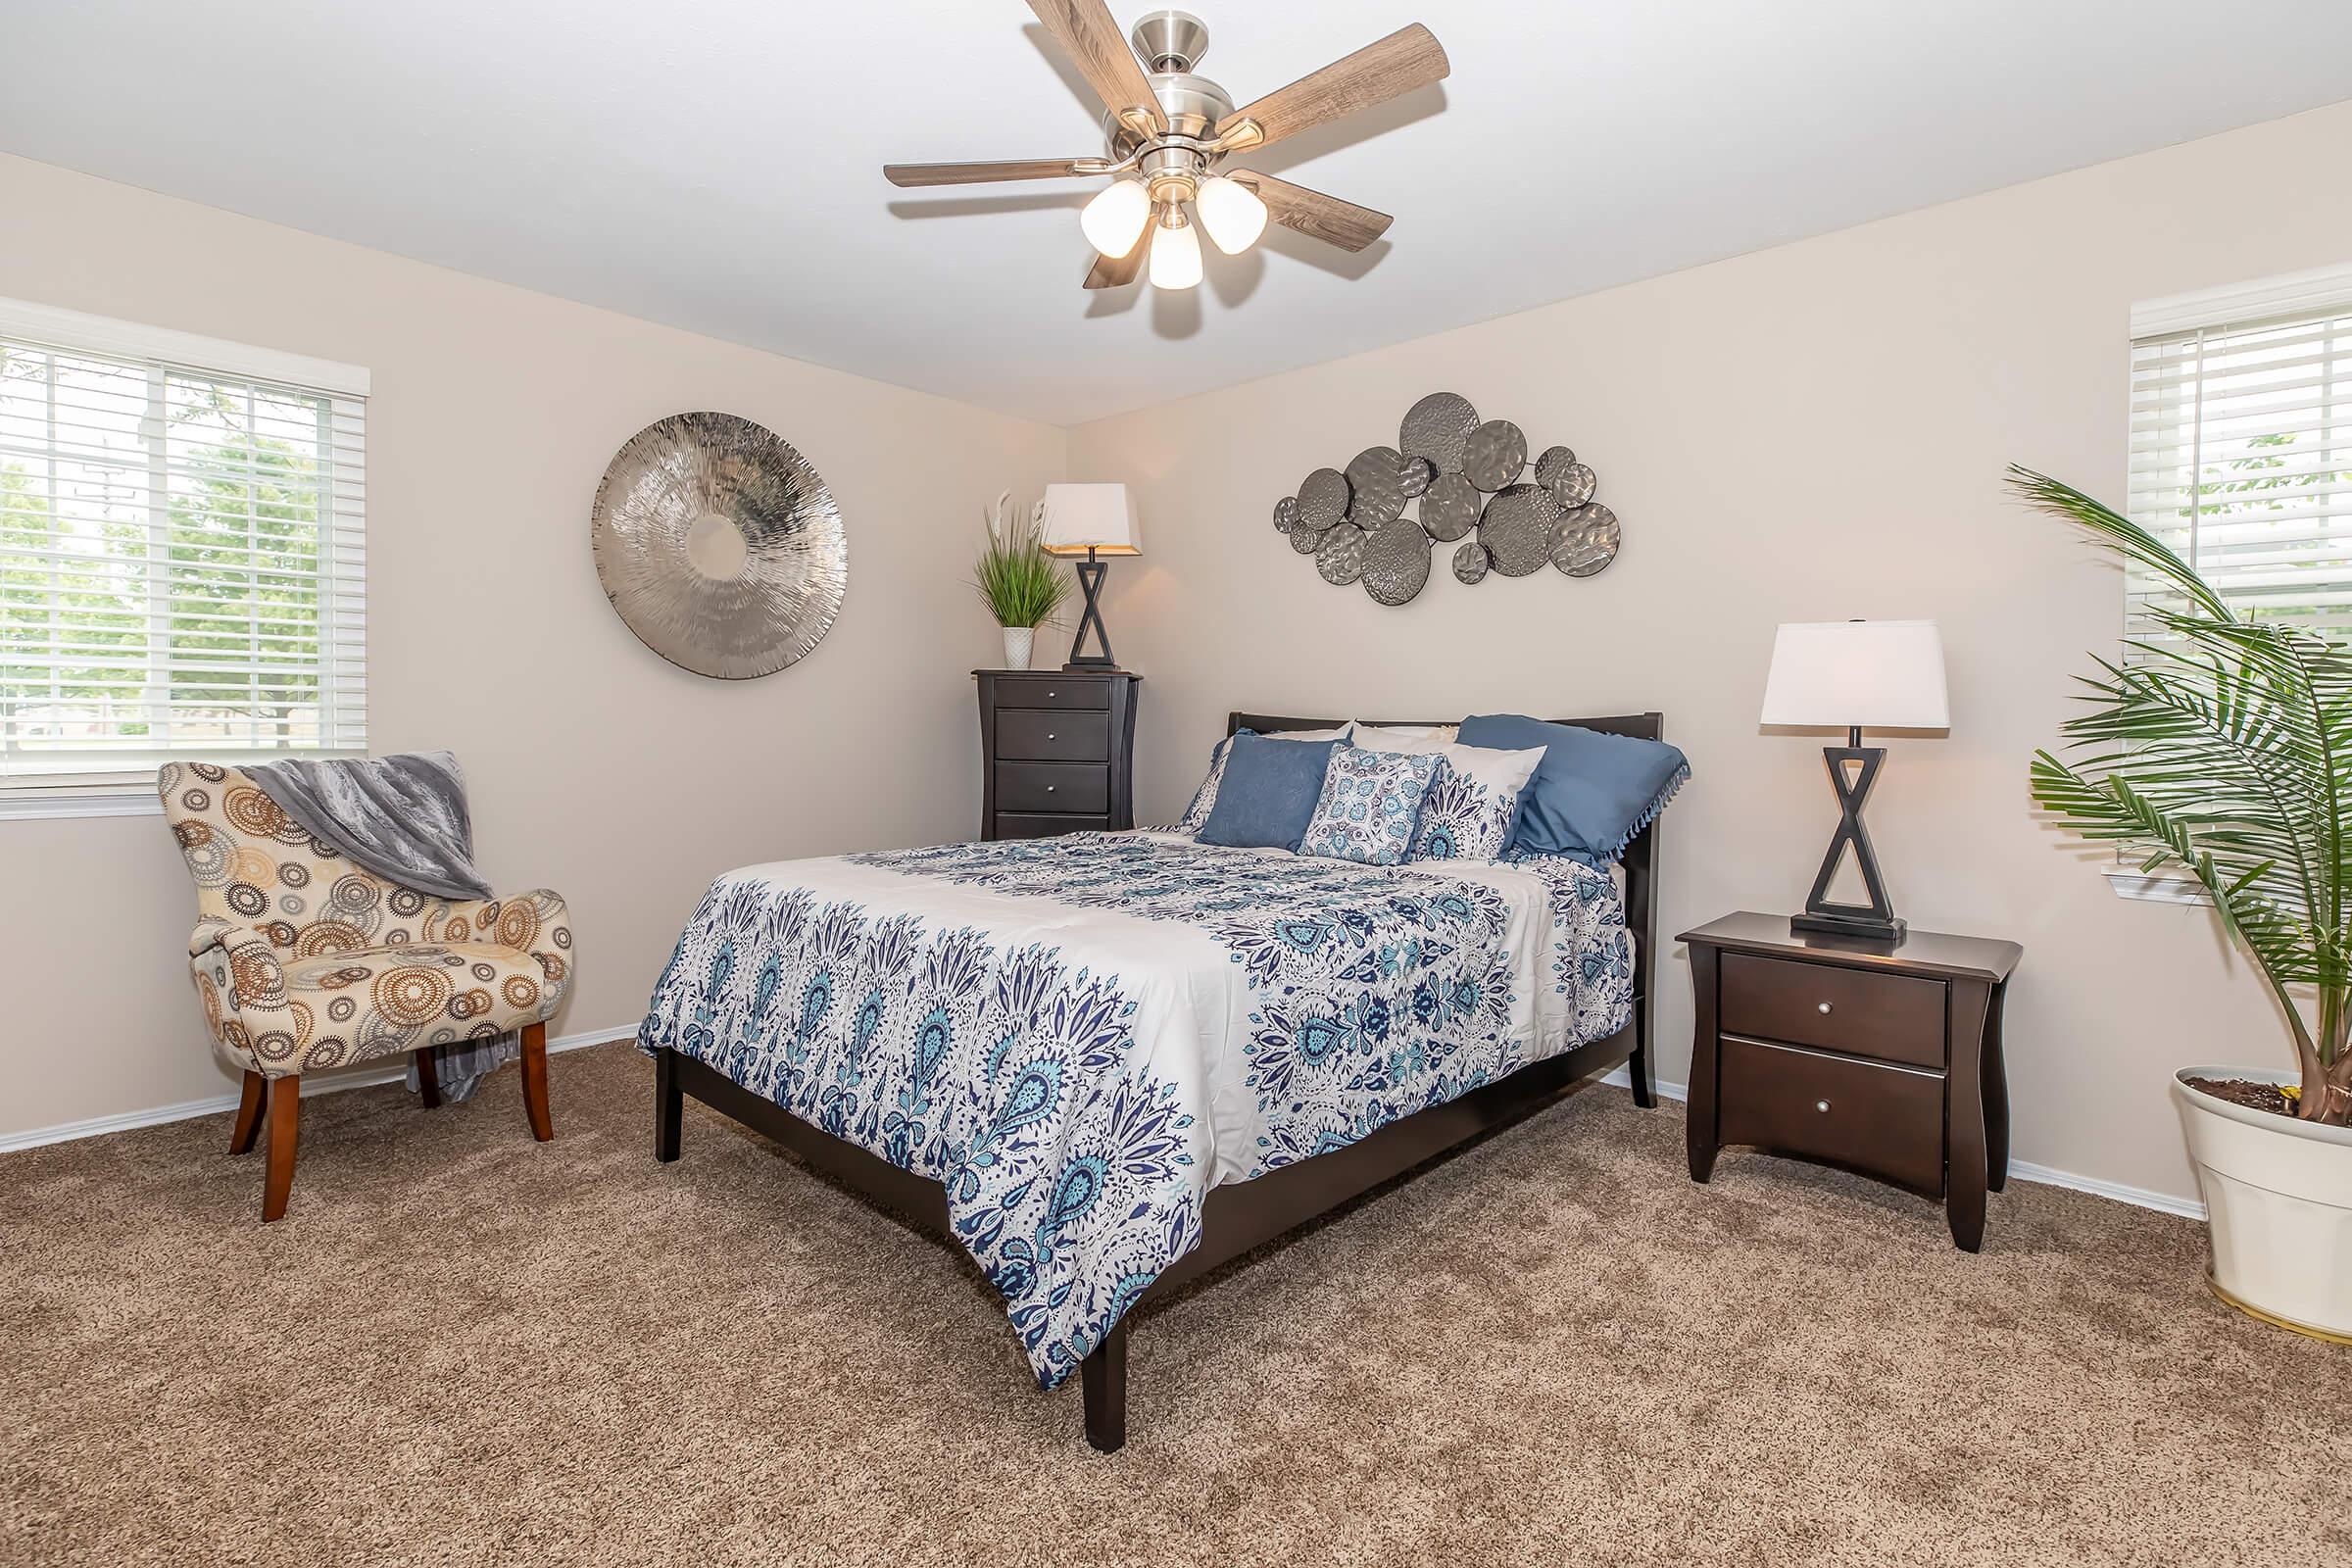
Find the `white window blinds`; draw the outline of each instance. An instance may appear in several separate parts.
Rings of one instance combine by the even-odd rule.
[[[2235,609],[2340,638],[2352,638],[2352,267],[2135,307],[2132,360],[2129,514],[2189,562]],[[2129,583],[2133,637],[2150,635],[2138,611],[2154,594],[2155,584],[2136,573]]]
[[[365,750],[364,486],[365,371],[0,301],[0,795],[120,786],[143,780],[164,758],[357,753]]]

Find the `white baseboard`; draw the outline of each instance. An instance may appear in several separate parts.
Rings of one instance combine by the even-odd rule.
[[[8,1134],[0,1134],[0,1153],[234,1110],[241,1097],[234,1093]],[[404,1077],[409,1063],[405,1054],[396,1061],[366,1069],[304,1078],[301,1094],[307,1097],[391,1083]],[[623,1028],[586,1031],[550,1040],[547,1049],[553,1054],[633,1037],[635,1025]]]
[[[2201,1221],[2206,1219],[2206,1208],[2200,1201],[2080,1175],[2037,1164],[2011,1159],[2010,1174],[2014,1179],[2074,1190],[2141,1207]],[[1658,1096],[1688,1102],[1688,1084],[1657,1081],[1653,1085]],[[1631,1081],[1627,1069],[1621,1065],[1603,1076],[1600,1081],[1631,1090]]]

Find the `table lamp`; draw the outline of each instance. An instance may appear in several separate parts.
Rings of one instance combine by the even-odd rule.
[[[1779,626],[1759,721],[1766,725],[1845,728],[1847,745],[1824,747],[1825,760],[1842,814],[1802,914],[1790,917],[1791,930],[1898,943],[1906,925],[1892,910],[1862,818],[1863,807],[1886,756],[1885,748],[1862,746],[1863,727],[1948,729],[1948,707],[1942,652],[1936,623],[1930,620],[1857,620]],[[1827,896],[1840,857],[1851,848],[1869,900],[1865,905],[1834,903]]]
[[[1099,596],[1107,567],[1101,555],[1140,556],[1140,529],[1135,504],[1124,483],[1059,483],[1047,485],[1042,504],[1041,549],[1054,556],[1085,556],[1074,567],[1086,600],[1066,669],[1116,669],[1100,611]],[[1090,624],[1099,639],[1102,653],[1093,657],[1083,652]]]

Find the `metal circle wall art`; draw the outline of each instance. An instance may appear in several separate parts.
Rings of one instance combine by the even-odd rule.
[[[1592,577],[1614,561],[1621,543],[1621,525],[1612,510],[1593,501],[1598,476],[1567,446],[1550,446],[1538,457],[1528,482],[1528,442],[1519,425],[1504,419],[1482,420],[1468,399],[1443,391],[1422,398],[1403,416],[1396,447],[1367,447],[1340,469],[1319,467],[1274,509],[1274,523],[1298,554],[1314,556],[1318,573],[1337,586],[1359,582],[1375,602],[1399,607],[1419,595],[1432,572],[1433,541],[1456,545],[1451,557],[1452,574],[1465,585],[1476,585],[1491,575],[1525,578],[1548,564],[1570,577]]]
[[[837,504],[819,475],[798,451],[766,428],[735,416],[704,412],[675,415],[644,428],[622,446],[606,470],[592,505],[591,545],[598,575],[618,615],[651,650],[684,668],[715,678],[746,679],[773,673],[810,653],[832,627],[844,600],[847,572],[846,539]]]

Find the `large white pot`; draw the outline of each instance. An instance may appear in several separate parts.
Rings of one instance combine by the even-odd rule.
[[[1004,669],[1020,671],[1030,669],[1035,636],[1035,627],[1002,627],[1004,639]]]
[[[2179,1072],[2171,1088],[2208,1212],[2213,1284],[2228,1299],[2284,1324],[2334,1337],[2352,1337],[2352,1128],[2323,1126],[2242,1107],[2190,1089],[2183,1080],[2194,1077],[2292,1083],[2295,1075],[2240,1067],[2191,1067]]]

